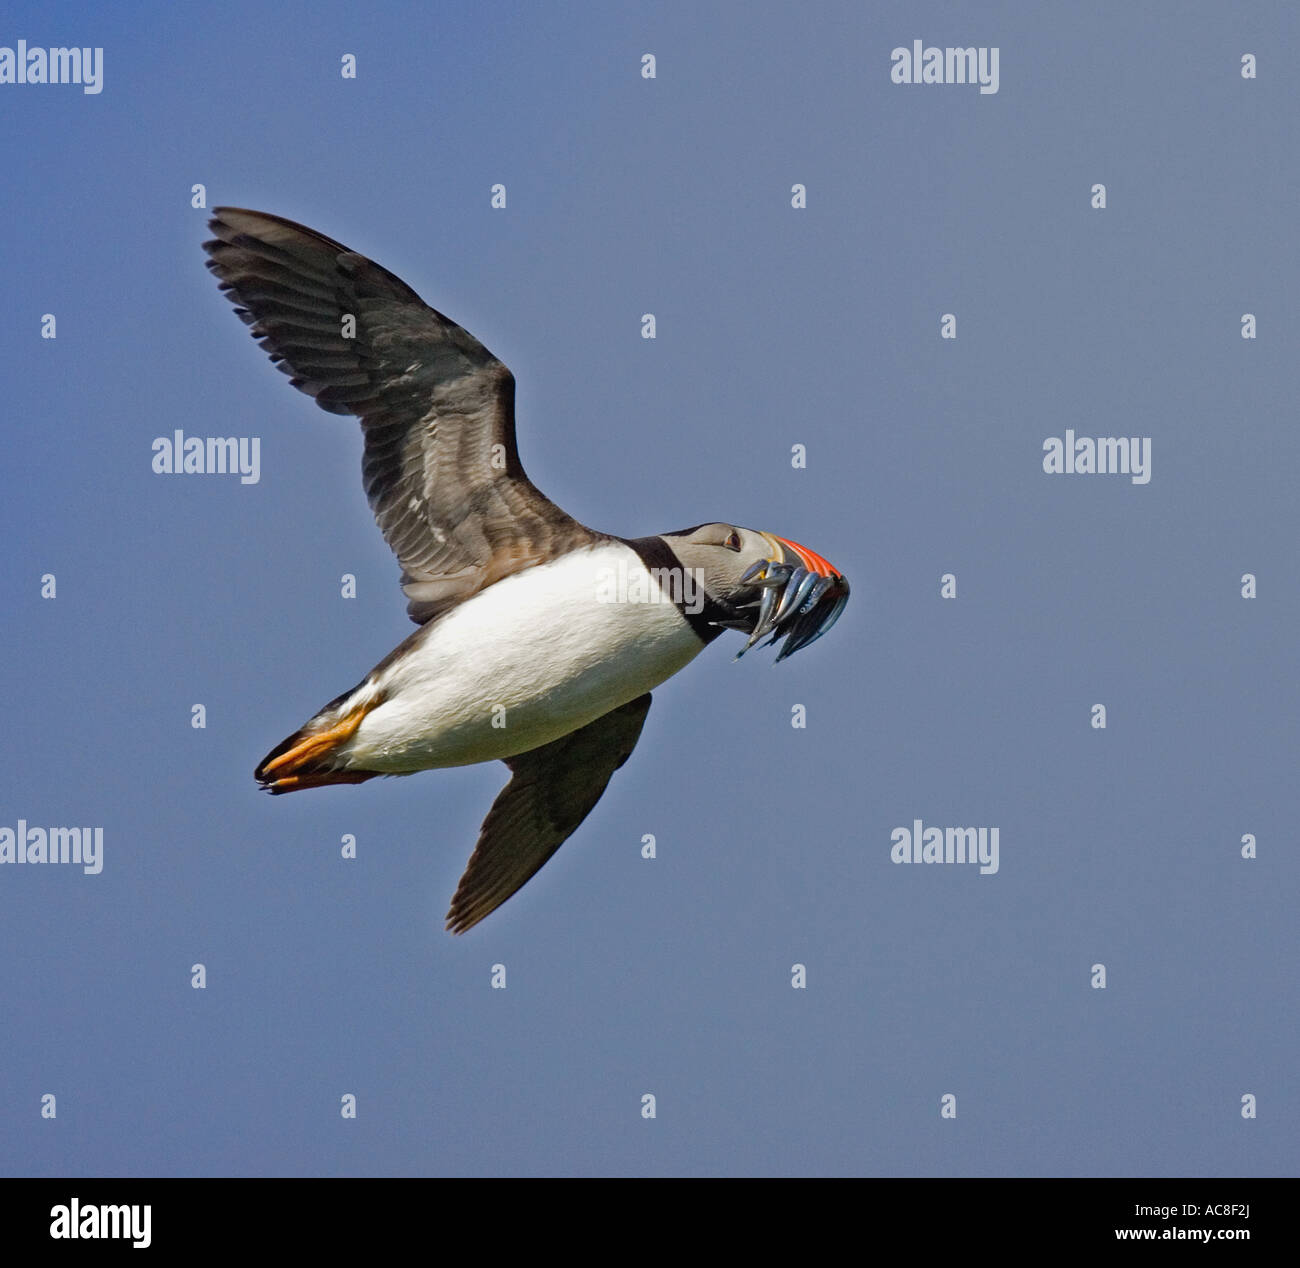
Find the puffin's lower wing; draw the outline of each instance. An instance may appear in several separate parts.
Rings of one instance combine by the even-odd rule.
[[[481,827],[479,838],[450,906],[446,926],[452,933],[463,933],[492,912],[523,886],[573,833],[600,799],[614,771],[623,765],[635,747],[651,702],[649,692],[556,741],[506,760],[513,778],[498,796]]]

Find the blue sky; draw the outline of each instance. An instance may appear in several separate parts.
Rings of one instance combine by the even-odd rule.
[[[103,869],[0,864],[1,1172],[11,1175],[1258,1175],[1296,1172],[1296,498],[1296,20],[1292,6],[935,4],[221,6],[18,6],[9,8],[0,45],[103,47],[104,87],[0,84],[6,246],[0,276],[7,415],[0,590],[6,597],[0,825],[102,826]],[[722,518],[804,541],[851,577],[854,597],[833,634],[775,669],[729,635],[658,691],[639,746],[584,826],[521,893],[465,938],[442,932],[442,915],[506,768],[496,764],[270,799],[251,778],[262,754],[370,668],[413,628],[359,483],[360,430],[290,390],[236,320],[202,264],[207,212],[190,206],[196,183],[207,198],[300,219],[381,262],[481,339],[517,375],[520,452],[534,482],[585,524],[631,536]],[[999,870],[891,862],[891,833],[916,821],[999,828]],[[152,440],[185,434],[260,438],[261,480],[153,474]],[[1000,49],[1000,88],[891,83],[891,51],[913,42]],[[1045,474],[1042,443],[1065,434],[1151,438],[1151,478]]]

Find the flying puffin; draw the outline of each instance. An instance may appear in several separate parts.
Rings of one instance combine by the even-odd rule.
[[[448,912],[447,929],[461,934],[491,913],[529,880],[584,820],[637,743],[655,686],[680,670],[727,628],[749,635],[740,655],[766,635],[785,638],[779,661],[828,631],[848,600],[849,582],[821,556],[788,539],[723,522],[633,540],[588,529],[551,502],[526,477],[516,447],[513,374],[472,335],[429,306],[397,276],[321,233],[275,215],[222,206],[211,219],[208,266],[271,361],[326,412],[359,417],[364,437],[363,483],[377,523],[400,564],[408,612],[419,628],[352,689],[339,696],[268,754],[254,772],[261,787],[274,794],[501,759],[512,773],[485,820]]]

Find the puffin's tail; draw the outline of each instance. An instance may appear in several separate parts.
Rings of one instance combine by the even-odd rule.
[[[255,777],[264,790],[277,794],[333,784],[361,783],[383,772],[346,769],[346,757],[341,750],[354,733],[365,715],[381,702],[374,696],[357,703],[350,703],[357,692],[350,692],[327,706],[309,722],[266,755],[255,771]]]

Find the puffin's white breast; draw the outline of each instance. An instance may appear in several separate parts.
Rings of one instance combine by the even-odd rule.
[[[437,619],[410,643],[406,651],[369,678],[360,691],[377,688],[385,699],[367,714],[344,750],[350,768],[402,772],[486,761],[528,751],[568,733],[645,692],[681,669],[705,646],[630,546],[615,540],[580,549],[501,580]]]

